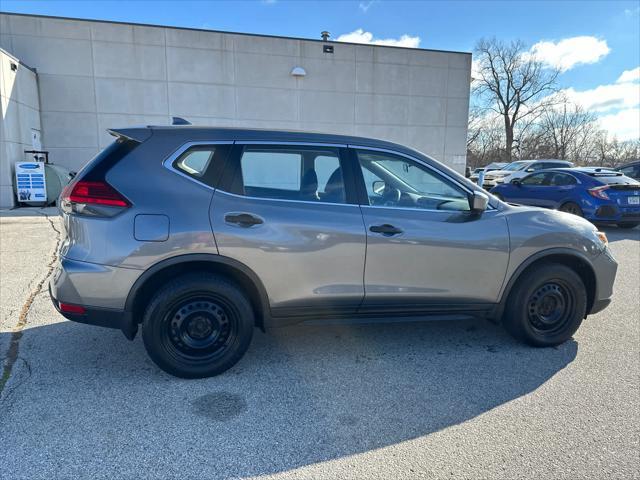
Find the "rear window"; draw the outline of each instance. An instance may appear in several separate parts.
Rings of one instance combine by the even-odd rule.
[[[640,184],[640,182],[621,173],[619,174],[615,174],[611,172],[604,173],[598,173],[590,174],[590,176],[594,177],[600,182],[610,185],[616,184],[629,185],[633,185]]]
[[[98,180],[103,180],[107,171],[132,151],[140,144],[134,141],[119,138],[112,143],[94,157],[76,174],[75,178],[87,181]]]

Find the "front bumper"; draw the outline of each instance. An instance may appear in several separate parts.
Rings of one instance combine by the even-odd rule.
[[[593,314],[602,311],[610,304],[618,265],[608,248],[601,254],[592,261],[592,264],[596,279],[596,290],[593,305],[588,313]]]
[[[498,185],[501,185],[505,183],[504,180],[505,177],[500,177],[496,178],[490,179],[485,178],[483,182],[483,188],[488,189],[490,189]]]

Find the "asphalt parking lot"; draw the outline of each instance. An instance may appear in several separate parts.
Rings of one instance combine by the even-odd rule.
[[[0,478],[234,478],[238,477],[283,478],[640,478],[640,230],[606,229],[612,249],[620,264],[613,303],[606,311],[588,318],[573,340],[555,349],[534,349],[517,344],[500,328],[486,322],[419,322],[387,325],[299,326],[257,334],[248,353],[237,366],[219,377],[194,381],[175,379],[156,368],[147,357],[139,337],[129,343],[120,332],[65,321],[51,306],[45,283],[56,246],[58,221],[54,210],[0,211],[0,354],[6,363],[0,385]]]

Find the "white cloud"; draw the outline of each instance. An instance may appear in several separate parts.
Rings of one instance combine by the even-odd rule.
[[[600,85],[592,89],[579,91],[572,88],[563,90],[569,100],[580,105],[586,110],[590,111],[597,115],[598,120],[603,129],[609,132],[611,136],[615,136],[620,140],[631,140],[640,138],[640,82],[640,67],[622,73],[616,83]]]
[[[620,110],[619,112],[606,115],[599,117],[599,121],[602,127],[606,130],[613,136],[617,137],[620,141],[631,140],[635,140],[640,139],[640,108],[630,108],[628,109]]]
[[[354,43],[368,44],[415,48],[419,47],[421,40],[419,36],[412,36],[405,34],[397,39],[383,39],[375,38],[371,32],[364,31],[361,27],[352,32],[340,35],[335,41]]]
[[[570,88],[563,91],[570,100],[581,105],[587,110],[603,112],[615,109],[637,107],[640,103],[640,85],[632,83],[618,83],[612,84],[600,85],[592,89],[580,91]]]
[[[550,67],[557,68],[564,72],[580,64],[590,64],[598,62],[610,52],[606,40],[601,40],[592,36],[579,36],[563,39],[557,42],[549,41],[541,41],[532,46],[528,54],[535,57],[540,61]]]
[[[620,76],[617,81],[617,83],[637,82],[640,81],[640,66],[633,69],[624,71]]]

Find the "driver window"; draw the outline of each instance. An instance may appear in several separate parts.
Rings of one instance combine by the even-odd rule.
[[[470,208],[467,193],[461,188],[449,182],[429,168],[406,158],[389,154],[362,150],[357,152],[358,158],[365,184],[370,205],[376,206],[397,207],[436,210],[468,211]]]

